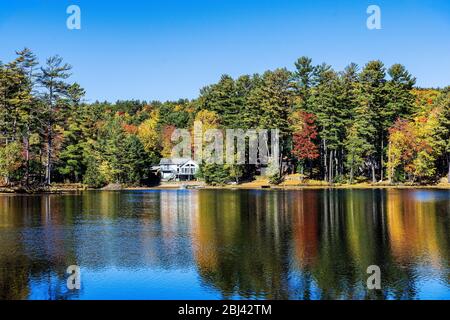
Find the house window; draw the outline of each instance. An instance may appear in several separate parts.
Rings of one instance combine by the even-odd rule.
[[[190,164],[186,165],[185,167],[181,168],[181,173],[184,174],[194,175],[196,170],[194,165]]]

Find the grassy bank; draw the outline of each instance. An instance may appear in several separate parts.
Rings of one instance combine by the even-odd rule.
[[[260,189],[269,187],[272,189],[286,189],[290,190],[313,189],[335,188],[336,189],[369,189],[392,188],[403,189],[407,188],[414,189],[428,189],[432,188],[439,189],[450,189],[450,184],[445,181],[441,181],[440,183],[431,185],[405,184],[389,184],[387,181],[373,184],[365,182],[364,183],[348,184],[340,184],[338,183],[330,184],[324,181],[312,180],[306,180],[302,181],[296,178],[296,174],[288,177],[279,185],[271,185],[267,179],[259,179],[237,185],[213,186],[208,186],[205,188],[212,188],[219,189],[223,188],[228,189]]]

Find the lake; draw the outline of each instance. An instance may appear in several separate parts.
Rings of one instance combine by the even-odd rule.
[[[450,190],[423,189],[325,190],[289,191],[265,190],[159,190],[114,192],[94,191],[60,195],[0,195],[0,299],[446,299],[450,299]],[[367,268],[372,265],[380,266],[381,274],[381,290],[369,290],[366,284],[368,277]],[[67,268],[72,265],[80,266],[80,290],[67,289]]]

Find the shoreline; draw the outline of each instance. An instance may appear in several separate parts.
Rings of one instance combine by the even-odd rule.
[[[388,186],[384,185],[370,185],[366,186],[358,185],[324,185],[320,186],[316,185],[288,186],[282,186],[272,185],[265,187],[256,187],[234,185],[230,186],[206,186],[190,188],[185,188],[183,189],[212,190],[319,190],[324,189],[361,190],[368,189],[366,190],[375,189],[433,189],[450,190],[450,184],[446,185],[425,185],[419,186],[397,185]],[[169,186],[147,187],[132,187],[121,189],[124,190],[143,190],[176,190],[180,189],[181,185],[179,186]]]
[[[176,183],[164,183],[160,185],[151,187],[142,186],[136,187],[131,187],[123,186],[112,189],[105,188],[99,189],[92,189],[81,185],[77,186],[72,185],[68,186],[63,184],[59,185],[55,185],[45,190],[38,190],[35,192],[26,192],[22,190],[16,190],[12,188],[4,188],[0,187],[0,195],[18,195],[47,194],[54,194],[69,193],[87,191],[132,191],[161,190],[269,190],[286,191],[290,190],[294,191],[299,190],[321,190],[325,189],[350,190],[399,189],[414,189],[421,190],[425,189],[450,190],[450,183],[442,183],[434,185],[412,185],[360,184],[347,185],[341,184],[327,185],[329,184],[301,184],[273,185],[261,183],[245,183],[237,185],[229,185],[215,186],[207,185],[202,182],[178,182]]]

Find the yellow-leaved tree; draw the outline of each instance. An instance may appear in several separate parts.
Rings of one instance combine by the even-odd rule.
[[[138,137],[143,145],[146,152],[153,153],[159,152],[161,147],[159,131],[158,129],[160,116],[158,110],[155,110],[150,113],[150,117],[139,125],[138,130]]]

